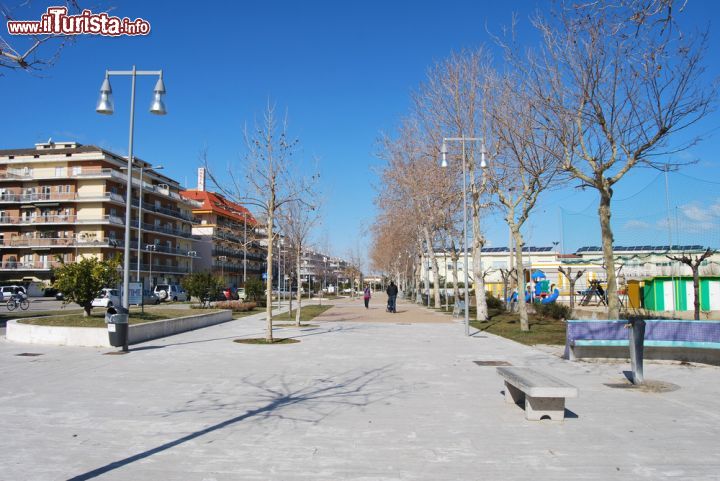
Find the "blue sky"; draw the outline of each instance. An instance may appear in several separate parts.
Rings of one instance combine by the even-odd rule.
[[[199,151],[206,145],[210,162],[216,172],[242,168],[242,126],[260,115],[268,99],[289,113],[290,132],[301,140],[303,159],[319,158],[324,199],[324,222],[317,237],[327,237],[335,254],[346,254],[350,248],[367,246],[368,237],[363,233],[372,222],[375,172],[380,163],[374,155],[379,132],[391,131],[408,109],[410,92],[423,81],[427,67],[456,50],[491,42],[485,27],[497,28],[508,23],[514,8],[518,12],[523,34],[529,36],[528,14],[541,2],[253,2],[205,2],[200,9],[185,9],[182,2],[124,2],[112,4],[82,4],[98,11],[114,4],[113,15],[145,18],[153,25],[148,37],[110,38],[83,36],[63,51],[57,65],[35,76],[19,71],[6,71],[0,79],[0,148],[24,147],[50,138],[103,146],[124,155],[127,150],[129,80],[113,79],[116,113],[110,117],[96,115],[94,107],[105,69],[164,69],[169,115],[159,118],[147,113],[154,80],[142,79],[138,82],[135,147],[136,156],[165,165],[165,173],[194,188]],[[681,155],[699,162],[678,174],[670,173],[671,213],[682,226],[687,214],[707,228],[674,236],[685,242],[717,243],[718,231],[720,164],[717,159],[719,116],[716,112],[695,127],[697,132],[711,132],[703,143]],[[561,240],[567,251],[580,245],[599,245],[592,203],[597,195],[568,186],[546,195],[526,231],[530,245],[548,245]],[[643,170],[620,182],[616,191],[617,199],[630,198],[619,206],[626,232],[618,240],[667,243],[664,179],[657,181],[658,172]],[[687,24],[706,25],[707,19],[720,18],[718,2],[689,2]],[[508,232],[499,219],[491,217],[484,222],[491,245],[505,245]],[[709,74],[717,78],[720,57],[712,25],[708,57]],[[36,19],[52,3],[34,2],[22,12],[22,19]]]

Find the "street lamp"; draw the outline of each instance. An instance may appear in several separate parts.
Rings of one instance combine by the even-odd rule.
[[[474,142],[481,141],[481,160],[480,167],[483,169],[487,167],[486,158],[485,160],[486,152],[483,138],[469,137],[464,137],[447,138],[443,138],[441,149],[442,158],[441,167],[448,167],[447,156],[447,142],[454,142],[458,141],[462,143],[462,164],[463,186],[463,240],[464,262],[464,299],[465,303],[464,310],[466,335],[469,336],[469,302],[468,279],[468,246],[467,223],[467,203],[466,158],[466,152],[465,145],[466,141]]]
[[[146,247],[146,251],[147,249],[150,253],[149,258],[149,273],[150,289],[152,289],[152,283],[153,285],[152,276],[152,254],[155,250],[156,252],[157,245],[153,244],[147,244]]]
[[[228,260],[227,256],[218,256],[218,259],[221,263],[221,276],[223,284],[224,285],[225,285],[224,272],[224,263]]]
[[[190,257],[191,257],[190,264],[190,271],[191,275],[193,274],[193,270],[194,258],[197,257],[197,251],[188,251],[187,255]]]
[[[141,272],[141,254],[142,232],[143,206],[143,196],[144,192],[143,181],[143,171],[145,167],[141,161],[139,171],[139,179],[140,177],[139,189],[138,224],[138,242],[137,240],[138,248],[137,271],[137,282],[140,282]],[[157,165],[148,167],[153,170],[161,170],[165,168],[161,165]],[[127,170],[127,167],[122,167],[121,170]],[[130,183],[130,177],[128,181]]]
[[[123,293],[122,304],[124,308],[129,310],[129,298],[130,252],[130,233],[132,192],[132,175],[133,153],[134,126],[135,92],[136,76],[158,76],[150,109],[151,113],[164,116],[167,112],[162,98],[166,92],[162,76],[162,70],[156,71],[138,71],[134,65],[130,71],[107,71],[100,90],[100,97],[95,111],[101,114],[111,115],[115,111],[112,99],[112,90],[109,79],[110,76],[131,76],[131,99],[130,108],[129,141],[127,163],[127,178],[125,234],[123,269]],[[127,351],[127,344],[122,351]]]

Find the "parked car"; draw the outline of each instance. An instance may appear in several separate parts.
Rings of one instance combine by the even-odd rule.
[[[187,293],[179,285],[167,284],[159,284],[155,286],[154,293],[162,301],[187,301],[188,299]]]
[[[14,295],[21,295],[27,297],[26,289],[22,286],[14,285],[10,285],[8,286],[4,286],[0,287],[0,299],[8,298]]]
[[[55,299],[59,301],[63,301],[64,300],[64,296],[62,292],[57,292],[55,295]]]
[[[160,298],[152,291],[147,289],[143,291],[143,304],[146,305],[156,305],[160,303]]]
[[[100,307],[107,308],[121,305],[120,292],[118,289],[107,288],[103,288],[101,291],[91,303],[92,307]]]

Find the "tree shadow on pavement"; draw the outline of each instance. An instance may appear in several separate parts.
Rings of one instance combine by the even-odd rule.
[[[260,391],[257,408],[246,411],[241,414],[158,446],[110,463],[85,473],[68,479],[68,481],[80,481],[92,479],[114,470],[163,452],[210,433],[227,428],[246,420],[289,419],[301,422],[319,423],[329,415],[342,409],[359,408],[400,395],[406,390],[397,383],[389,383],[396,387],[388,388],[387,378],[391,377],[393,367],[389,365],[378,368],[357,372],[346,372],[315,379],[312,384],[293,389],[283,377],[278,381],[272,378],[258,382],[248,378],[243,379],[243,384],[248,385]],[[172,413],[199,411],[205,412],[213,410],[229,409],[228,405],[212,401],[209,406],[192,406]],[[288,411],[290,407],[301,405],[306,417],[294,416]]]

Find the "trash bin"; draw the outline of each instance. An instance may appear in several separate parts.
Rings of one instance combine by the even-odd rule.
[[[109,341],[112,347],[123,347],[127,344],[128,336],[129,311],[123,307],[117,306],[108,307],[105,317],[105,321],[108,327]]]

